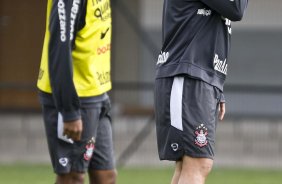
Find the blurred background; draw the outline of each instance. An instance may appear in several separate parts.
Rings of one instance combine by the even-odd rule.
[[[227,103],[227,113],[224,121],[218,124],[215,166],[219,168],[257,168],[282,170],[282,28],[282,0],[250,0],[248,9],[243,20],[238,23],[233,23],[233,35],[228,77],[225,87],[225,92]],[[158,159],[156,143],[153,107],[153,92],[154,72],[156,60],[161,47],[161,24],[163,0],[112,0],[113,32],[112,55],[112,71],[113,89],[110,93],[113,107],[113,126],[115,154],[118,167],[147,167],[160,168],[173,166],[168,162],[160,162]],[[50,163],[37,93],[36,85],[45,28],[46,1],[31,0],[27,1],[19,1],[0,0],[0,164],[29,163]]]

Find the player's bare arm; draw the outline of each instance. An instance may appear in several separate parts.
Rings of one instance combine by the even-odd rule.
[[[225,102],[220,102],[219,109],[219,119],[221,122],[224,118],[225,112],[226,110],[225,106]]]
[[[63,134],[67,136],[69,138],[73,139],[75,141],[79,141],[81,138],[81,136],[83,128],[82,120],[80,119],[76,120],[67,122],[64,122],[64,130]]]

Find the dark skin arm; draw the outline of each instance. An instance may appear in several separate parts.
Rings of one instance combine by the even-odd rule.
[[[64,122],[64,130],[63,135],[65,135],[69,138],[70,138],[75,141],[79,141],[81,138],[82,131],[83,127],[82,120],[80,119],[76,120],[67,122]]]

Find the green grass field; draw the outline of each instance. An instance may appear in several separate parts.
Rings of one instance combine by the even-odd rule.
[[[213,170],[208,179],[206,184],[282,184],[282,171],[274,170],[259,170],[237,169],[213,169]],[[0,165],[0,184],[50,184],[54,183],[54,176],[52,172],[51,167],[47,165],[28,165],[23,164],[19,165]],[[118,169],[118,184],[169,184],[172,175],[173,169],[171,168],[156,169],[148,168],[143,169],[137,168]]]

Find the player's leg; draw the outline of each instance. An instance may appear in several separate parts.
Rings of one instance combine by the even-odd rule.
[[[99,123],[98,129],[97,131],[96,146],[89,168],[89,172],[88,170],[89,176],[90,184],[114,184],[116,183],[116,179],[117,173],[114,164],[113,144],[112,137],[112,130],[111,126],[110,117],[107,112],[109,109],[103,110],[106,112],[102,112],[101,116],[101,120]]]
[[[194,158],[186,156],[184,156],[183,161],[178,161],[176,162],[174,174],[172,178],[171,184],[204,184],[205,181],[208,175],[211,170],[213,162],[213,160],[204,158]]]
[[[177,183],[180,169],[184,177],[188,174],[194,174],[194,172],[186,172],[186,170],[193,167],[193,164],[187,164],[187,157],[183,157],[186,155],[195,158],[208,158],[208,162],[199,162],[195,162],[199,164],[199,171],[203,171],[201,175],[204,176],[209,172],[201,168],[208,168],[213,164],[209,162],[213,157],[214,155],[215,133],[217,108],[219,95],[213,86],[208,85],[207,83],[184,76],[176,76],[178,77],[171,78],[157,79],[156,84],[155,98],[156,100],[155,106],[156,110],[157,134],[159,156],[161,160],[172,160],[176,161],[182,159],[182,165],[177,165],[172,182]]]
[[[178,184],[182,169],[182,161],[176,161],[175,165],[175,169],[172,179],[171,184]]]
[[[114,170],[90,170],[89,172],[90,184],[115,184],[116,182],[116,171]]]
[[[114,167],[113,154],[113,150],[112,135],[111,126],[110,122],[108,118],[103,118],[98,128],[98,132],[96,144],[96,148],[94,152],[93,157],[91,161],[91,164],[88,171],[89,175],[90,184],[114,184],[116,183],[116,179],[117,173],[115,168]]]
[[[206,179],[208,175],[211,170],[213,163],[215,140],[216,122],[218,110],[217,107],[218,107],[220,92],[212,86],[202,81],[189,78],[185,77],[183,84],[183,105],[182,117],[183,135],[183,146],[185,150],[185,154],[182,160],[182,168],[181,173],[178,184],[204,184]]]
[[[83,173],[70,172],[72,173],[65,174],[61,174],[57,175],[56,182],[56,184],[83,184],[84,182],[85,174]]]
[[[207,177],[212,168],[213,162],[213,160],[206,158],[193,158],[188,156],[184,156],[182,166],[182,168],[178,184],[204,184]]]

